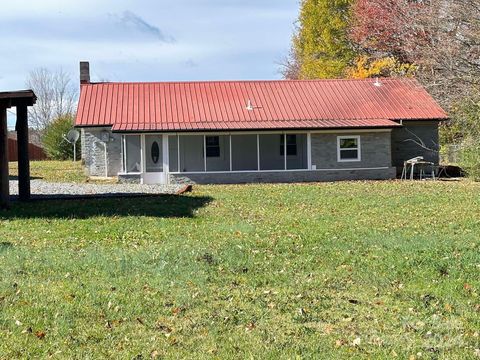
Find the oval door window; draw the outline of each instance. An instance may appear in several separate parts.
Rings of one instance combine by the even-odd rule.
[[[157,164],[159,160],[160,150],[158,143],[156,141],[152,143],[151,150],[151,157],[154,164]]]

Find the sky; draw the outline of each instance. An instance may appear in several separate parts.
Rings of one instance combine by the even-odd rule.
[[[0,14],[0,36],[2,43],[0,50],[0,91],[23,89],[29,72],[39,66],[54,70],[61,68],[71,74],[72,80],[77,82],[79,61],[90,61],[91,81],[139,81],[276,79],[281,77],[278,63],[287,56],[299,6],[297,0],[86,0],[15,0],[2,3]],[[9,125],[14,124],[14,115],[9,112]]]

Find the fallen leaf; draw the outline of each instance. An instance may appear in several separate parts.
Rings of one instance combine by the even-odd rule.
[[[166,334],[170,334],[173,330],[169,327],[165,325],[161,324],[157,324],[156,327],[156,329]]]
[[[324,329],[324,333],[328,335],[328,334],[332,333],[333,329],[333,326],[331,324],[327,324],[326,326],[325,324],[323,331]]]
[[[354,339],[352,343],[353,346],[360,346],[361,342],[361,339],[362,338],[358,337]]]
[[[184,311],[184,308],[180,307],[176,307],[172,309],[172,313],[175,315],[177,315]]]
[[[41,340],[44,339],[46,334],[44,333],[46,332],[41,331],[37,331],[36,333],[35,331],[35,336],[39,339]]]

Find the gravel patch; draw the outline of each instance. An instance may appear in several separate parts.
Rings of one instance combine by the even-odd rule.
[[[94,198],[99,197],[116,197],[141,196],[169,194],[176,194],[184,188],[184,185],[152,185],[130,184],[92,184],[88,183],[84,184],[76,183],[54,183],[41,180],[31,180],[31,190],[32,198],[46,198],[50,199],[79,198],[90,197]],[[11,180],[9,184],[10,186],[10,194],[15,198],[18,194],[18,180]]]

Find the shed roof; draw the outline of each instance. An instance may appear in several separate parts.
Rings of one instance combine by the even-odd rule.
[[[37,98],[33,90],[19,90],[17,91],[6,91],[0,92],[0,100],[7,103],[6,104],[7,107],[15,106],[19,103],[26,102],[30,106],[34,105],[37,99]]]
[[[357,128],[390,127],[398,125],[395,121],[404,120],[447,120],[447,115],[415,79],[380,79],[380,87],[373,79],[351,80],[307,80],[183,82],[129,83],[104,83],[82,84],[76,122],[76,126],[112,126],[114,131],[169,131],[236,130],[321,128]]]

